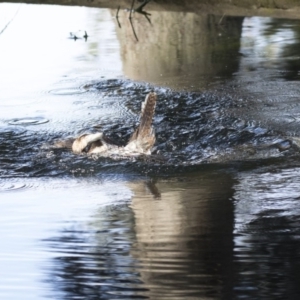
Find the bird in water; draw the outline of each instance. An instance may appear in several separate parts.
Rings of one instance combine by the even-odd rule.
[[[87,153],[88,154],[96,154],[97,156],[110,157],[130,157],[144,155],[151,155],[151,151],[156,140],[154,130],[152,126],[153,117],[154,115],[157,97],[156,93],[152,92],[147,95],[145,100],[142,104],[141,110],[140,121],[139,125],[130,138],[126,146],[121,147],[113,143],[105,136],[103,132],[100,132],[92,134],[84,134],[74,139],[67,141],[63,144],[57,145],[62,147],[70,147],[75,154]]]

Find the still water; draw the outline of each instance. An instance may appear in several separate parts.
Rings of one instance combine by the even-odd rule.
[[[299,63],[300,21],[253,17],[245,18],[223,17],[170,12],[151,12],[151,23],[142,15],[135,15],[133,21],[136,38],[124,10],[120,12],[120,28],[112,11],[92,8],[0,4],[0,11],[0,206],[0,299],[300,299],[300,221],[299,98]],[[122,143],[126,142],[138,120],[141,101],[150,90],[156,90],[159,99],[154,124],[157,135],[157,148],[151,159],[131,161],[90,158],[51,148],[54,141],[99,128],[112,138]]]

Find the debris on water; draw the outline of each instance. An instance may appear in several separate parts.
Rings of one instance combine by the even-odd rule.
[[[78,39],[84,39],[86,42],[88,38],[89,37],[86,31],[84,31],[84,34],[82,30],[80,30],[76,32],[70,32],[69,35],[69,39],[71,39],[75,41]]]

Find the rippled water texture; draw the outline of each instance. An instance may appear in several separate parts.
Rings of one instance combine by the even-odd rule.
[[[119,28],[114,11],[76,7],[41,6],[0,4],[0,86],[0,299],[281,299],[300,299],[299,229],[300,217],[299,105],[299,21],[268,18],[212,16],[191,13],[151,12],[151,23],[142,15],[134,14],[133,23],[137,41],[125,10],[120,9]],[[53,147],[56,141],[100,130],[122,146],[126,143],[138,122],[141,103],[149,91],[157,92],[158,100],[153,124],[157,135],[156,147],[151,157],[131,160],[102,158],[75,155],[69,151]]]

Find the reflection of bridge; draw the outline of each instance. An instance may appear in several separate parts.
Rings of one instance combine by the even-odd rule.
[[[139,41],[135,39],[130,23],[123,14],[122,28],[117,28],[117,35],[119,40],[124,74],[131,79],[150,82],[160,86],[166,86],[178,90],[192,90],[197,91],[222,89],[222,94],[226,91],[240,99],[247,109],[240,108],[235,112],[241,119],[261,121],[266,127],[278,130],[293,131],[298,137],[300,108],[298,104],[299,86],[293,83],[299,80],[300,64],[297,56],[300,40],[299,20],[289,20],[253,17],[248,18],[177,12],[163,12],[151,12],[151,24],[140,14],[134,14],[133,24]]]
[[[51,264],[48,281],[55,287],[55,293],[64,294],[66,299],[84,299],[91,295],[95,295],[95,299],[112,299],[111,295],[128,295],[132,298],[163,299],[211,299],[222,293],[232,300],[233,288],[233,250],[234,208],[232,198],[234,190],[232,189],[234,182],[229,174],[217,174],[213,171],[186,175],[182,181],[175,178],[160,180],[146,184],[141,180],[124,183],[133,194],[131,202],[121,204],[117,202],[106,207],[101,206],[93,212],[85,227],[67,227],[56,236],[46,241],[56,255]],[[122,191],[122,184],[116,183],[110,186],[114,189],[113,194],[128,196],[127,190]]]
[[[121,46],[121,53],[124,73],[131,79],[140,80],[174,88],[178,90],[184,89],[191,90],[202,90],[217,77],[229,78],[238,70],[240,42],[243,18],[237,18],[178,12],[153,12],[150,17],[151,25],[143,15],[136,14],[132,22],[138,41],[134,38],[130,22],[125,19],[123,13],[121,21],[122,28],[117,28],[117,33]]]
[[[140,275],[148,294],[149,299],[169,299],[178,297],[188,299],[201,299],[210,289],[214,290],[213,294],[217,294],[217,290],[222,290],[224,294],[230,295],[232,291],[233,245],[233,204],[231,199],[233,192],[232,188],[233,182],[230,176],[223,174],[214,175],[198,173],[182,182],[174,181],[159,181],[156,186],[160,193],[159,198],[151,197],[142,184],[133,182],[128,184],[134,194],[131,205],[134,215],[136,241],[135,246],[131,250],[131,254],[140,264]],[[216,189],[217,183],[221,183],[222,188]]]

